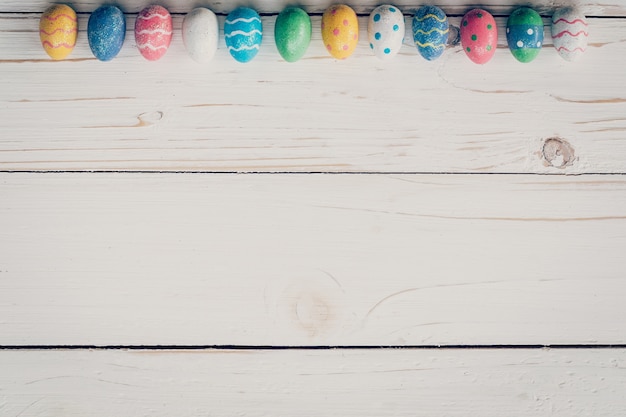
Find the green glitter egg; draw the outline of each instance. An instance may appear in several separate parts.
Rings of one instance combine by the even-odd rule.
[[[278,15],[275,25],[275,40],[278,51],[285,61],[291,62],[295,62],[302,58],[307,50],[311,40],[312,27],[310,17],[303,9],[296,7],[287,7]]]

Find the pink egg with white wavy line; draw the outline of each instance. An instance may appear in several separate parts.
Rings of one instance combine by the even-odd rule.
[[[172,21],[170,13],[164,7],[157,5],[152,5],[143,9],[139,14],[135,23],[135,39],[139,50],[146,60],[155,61],[161,58],[168,51],[172,36]]]
[[[551,32],[554,46],[557,50],[560,56],[567,61],[576,61],[585,51],[588,44],[588,24],[584,15],[578,10],[571,8],[564,8],[556,11],[552,18]]]

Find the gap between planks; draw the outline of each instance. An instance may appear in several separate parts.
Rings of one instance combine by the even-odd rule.
[[[362,175],[410,175],[421,176],[425,175],[436,176],[440,175],[449,176],[487,176],[491,175],[506,176],[545,176],[549,177],[574,176],[578,177],[587,176],[625,176],[626,172],[536,172],[532,173],[516,172],[443,172],[417,171],[231,171],[175,170],[171,171],[167,170],[0,170],[0,174],[132,174],[130,175],[143,174],[192,175],[266,175],[270,176],[283,175],[297,175],[301,176],[306,175],[349,175],[353,176]]]
[[[111,350],[166,351],[223,351],[227,350],[234,351],[256,351],[289,350],[302,351],[335,350],[445,350],[577,350],[581,349],[592,350],[619,350],[626,349],[626,344],[554,344],[550,345],[534,344],[521,344],[515,345],[494,344],[490,345],[349,345],[345,346],[319,345],[300,346],[296,345],[291,346],[283,345],[13,345],[0,345],[0,351],[43,351],[47,350],[64,351],[85,350],[102,351]]]

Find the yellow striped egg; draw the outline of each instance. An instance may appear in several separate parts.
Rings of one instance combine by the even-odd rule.
[[[344,59],[350,56],[354,51],[358,42],[358,23],[357,16],[353,9],[346,5],[334,5],[328,8],[323,14],[321,28],[323,41],[326,48],[333,57],[339,59]]]
[[[76,12],[70,7],[63,4],[59,4],[49,7],[43,14],[40,20],[40,39],[43,47],[47,54],[54,60],[61,60],[67,57],[72,51],[76,43],[77,32],[78,26]]]

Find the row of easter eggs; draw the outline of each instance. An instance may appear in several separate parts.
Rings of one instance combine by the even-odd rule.
[[[120,52],[125,38],[126,24],[124,13],[114,5],[105,5],[94,11],[89,18],[87,32],[89,45],[95,57],[102,61],[110,61]],[[261,18],[254,9],[239,6],[226,17],[224,28],[225,43],[230,54],[239,62],[247,62],[253,59],[259,51],[263,34]],[[43,48],[52,59],[59,60],[68,56],[75,46],[77,33],[77,17],[73,9],[65,4],[52,5],[42,16],[40,23],[40,37]],[[330,55],[338,59],[348,58],[357,47],[359,30],[357,16],[353,9],[343,3],[329,7],[322,16],[321,29],[323,42]],[[138,50],[147,59],[153,61],[162,57],[169,47],[173,32],[171,15],[163,6],[152,5],[143,9],[137,16],[134,32]],[[492,15],[484,9],[472,9],[462,18],[459,30],[463,50],[474,63],[483,64],[493,58],[497,45],[497,25]],[[387,59],[396,55],[402,45],[405,32],[404,16],[398,8],[392,5],[381,5],[373,10],[368,20],[368,38],[370,47],[378,58]],[[507,42],[514,57],[521,62],[530,62],[537,56],[543,44],[543,23],[539,14],[531,8],[521,7],[509,16],[506,29]],[[289,6],[278,15],[275,26],[275,41],[279,53],[288,62],[298,61],[305,53],[311,40],[312,27],[309,15],[302,8]],[[216,15],[208,8],[196,8],[185,16],[182,27],[183,42],[190,56],[198,62],[207,62],[213,57],[218,47],[219,28]],[[450,27],[446,14],[437,6],[422,6],[415,14],[412,21],[413,38],[418,51],[426,60],[434,60],[442,55],[448,42]],[[588,33],[586,17],[572,7],[558,10],[553,16],[551,28],[554,45],[560,55],[569,62],[576,59],[586,50]]]

